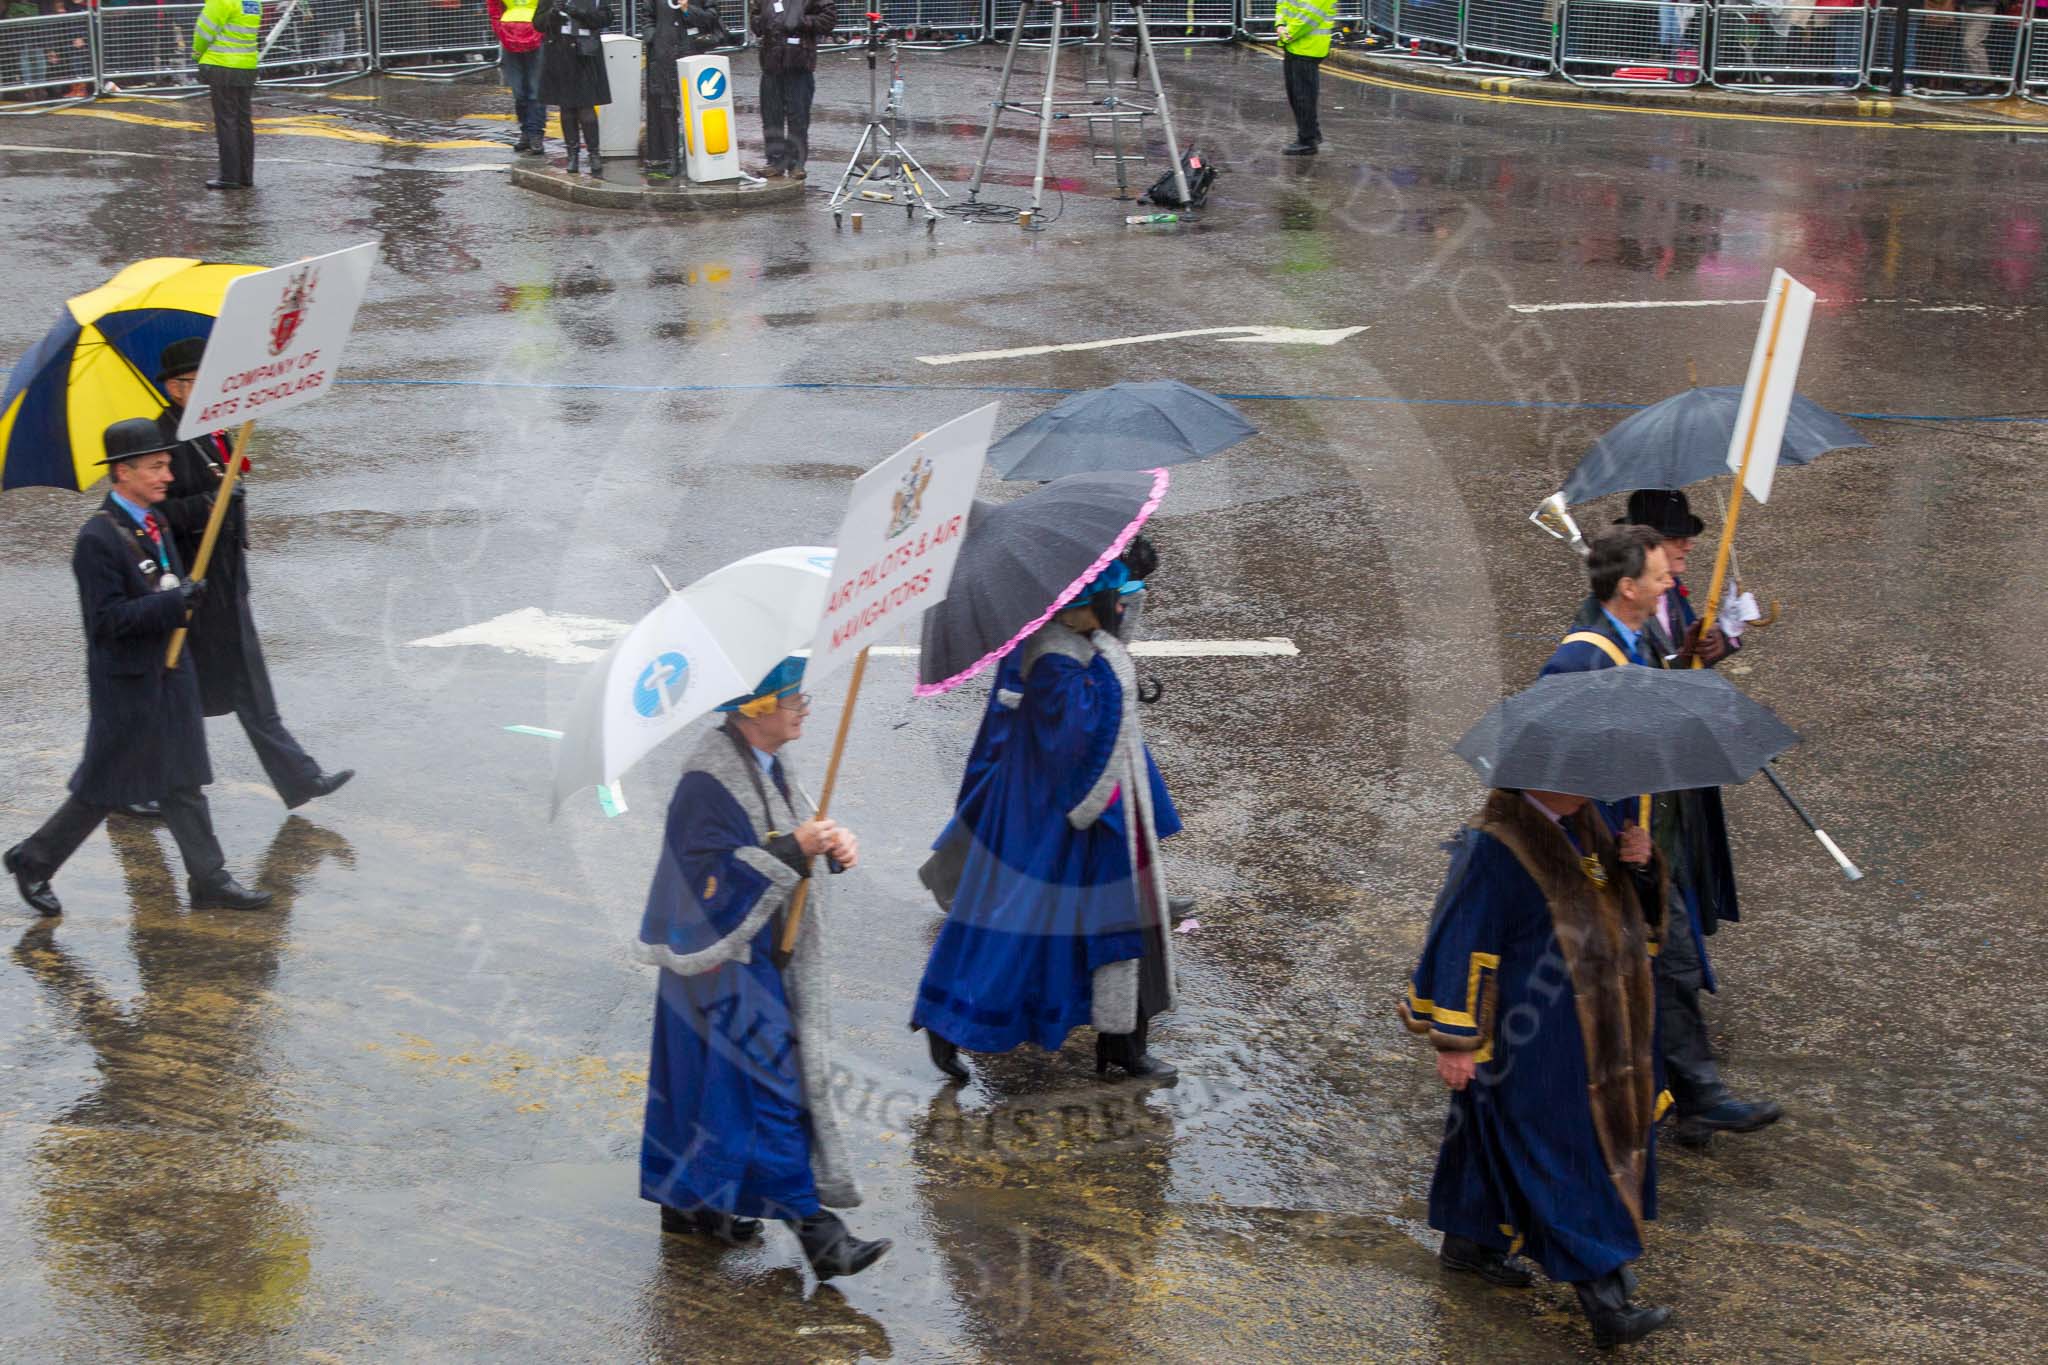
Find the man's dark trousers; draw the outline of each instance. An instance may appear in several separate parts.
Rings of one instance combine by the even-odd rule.
[[[1322,141],[1318,119],[1319,75],[1321,60],[1283,52],[1283,70],[1287,97],[1297,125],[1297,142],[1314,145]]]
[[[1666,1083],[1680,1118],[1707,1111],[1731,1098],[1713,1056],[1700,997],[1705,977],[1689,922],[1678,922],[1664,935],[1658,956],[1653,961],[1658,1020],[1658,1043],[1666,1074]],[[1683,897],[1674,894],[1672,909],[1674,921],[1684,906]]]
[[[219,160],[219,179],[224,183],[252,185],[254,153],[251,96],[252,86],[215,83],[209,85]]]
[[[768,166],[785,170],[803,167],[807,159],[808,131],[815,88],[815,73],[807,71],[762,72],[760,87],[761,108],[764,127],[764,150]]]
[[[204,886],[218,881],[225,867],[224,855],[212,828],[209,806],[201,788],[173,788],[158,799],[162,815],[178,845],[186,873],[193,882]],[[44,825],[18,847],[23,870],[37,879],[50,880],[105,819],[109,811],[69,796]]]
[[[273,787],[288,807],[296,807],[310,800],[321,775],[319,765],[305,752],[284,725],[266,677],[260,685],[246,668],[236,673],[232,701],[234,713],[243,728]]]

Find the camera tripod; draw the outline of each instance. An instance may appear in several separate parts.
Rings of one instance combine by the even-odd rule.
[[[897,137],[893,124],[901,115],[902,95],[900,33],[882,26],[880,13],[867,12],[865,34],[859,45],[865,54],[870,80],[869,113],[864,131],[827,204],[836,217],[848,203],[863,202],[903,206],[910,217],[922,208],[929,231],[940,215],[927,190],[936,190],[940,198],[950,198],[950,193],[929,174]],[[878,55],[887,49],[891,74],[888,105],[881,104],[878,73]],[[863,167],[862,160],[873,147],[872,159]]]
[[[1119,189],[1126,188],[1126,160],[1143,160],[1142,135],[1133,154],[1125,154],[1122,134],[1127,125],[1142,130],[1143,119],[1156,113],[1160,120],[1176,193],[1184,205],[1190,198],[1176,136],[1151,41],[1145,0],[1128,0],[1127,7],[1135,21],[1140,61],[1154,100],[1150,106],[1124,99],[1117,91],[1112,0],[1097,0],[1097,32],[1102,48],[1106,77],[1106,94],[1098,100],[1058,100],[1054,98],[1065,8],[1078,0],[1022,0],[1008,45],[982,146],[968,190],[966,205],[976,207],[1000,120],[1006,110],[1039,119],[1037,146],[1029,212],[1036,217],[1042,206],[1049,141],[1054,121],[1083,121],[1092,136],[1096,123],[1107,124],[1114,151],[1094,159],[1116,161]],[[1036,104],[1010,102],[1009,91],[1024,33],[1034,7],[1050,8],[1051,18],[1043,94]]]

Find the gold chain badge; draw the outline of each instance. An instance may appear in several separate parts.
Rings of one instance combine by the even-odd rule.
[[[1604,889],[1609,885],[1609,879],[1604,866],[1597,855],[1588,854],[1581,857],[1580,864],[1587,877],[1597,888]]]

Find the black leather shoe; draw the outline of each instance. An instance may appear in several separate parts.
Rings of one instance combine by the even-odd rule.
[[[1177,925],[1194,914],[1196,909],[1196,900],[1193,896],[1168,897],[1169,920],[1172,925]]]
[[[25,869],[17,846],[6,851],[0,862],[14,876],[18,891],[25,903],[44,917],[55,917],[62,914],[62,906],[47,877],[38,878]]]
[[[1783,1114],[1782,1107],[1774,1101],[1742,1102],[1730,1098],[1708,1110],[1678,1118],[1672,1135],[1682,1144],[1697,1148],[1706,1146],[1715,1132],[1746,1133],[1756,1131],[1777,1121]]]
[[[661,1206],[661,1226],[664,1233],[681,1235],[692,1234],[707,1235],[728,1245],[737,1246],[759,1238],[764,1224],[758,1219],[743,1218],[709,1209],[686,1211],[667,1206]]]
[[[836,1215],[828,1211],[822,1211],[790,1224],[800,1240],[808,1263],[821,1281],[840,1275],[858,1274],[873,1264],[892,1248],[893,1242],[888,1238],[866,1241],[856,1238]]]
[[[115,808],[116,813],[135,819],[162,819],[162,812],[159,803],[152,801],[123,805]]]
[[[1318,145],[1313,142],[1302,142],[1298,141],[1286,145],[1282,150],[1282,156],[1312,156],[1318,153]]]
[[[1440,1264],[1448,1271],[1476,1274],[1494,1285],[1511,1288],[1524,1288],[1533,1284],[1534,1274],[1523,1264],[1507,1253],[1455,1235],[1446,1234],[1439,1255]]]
[[[1177,1080],[1177,1068],[1147,1051],[1141,1053],[1133,1060],[1128,1057],[1130,1035],[1108,1035],[1098,1033],[1096,1048],[1096,1072],[1098,1076],[1106,1076],[1111,1066],[1115,1066],[1129,1078],[1169,1084]]]
[[[219,878],[205,885],[188,880],[188,890],[192,909],[215,909],[254,910],[269,905],[273,898],[272,893],[252,890],[241,885],[230,875],[222,874]]]
[[[205,188],[218,191],[248,188],[248,184],[238,181],[216,179],[208,179],[205,183]]]
[[[972,1073],[960,1059],[958,1046],[931,1029],[925,1028],[929,1054],[935,1066],[953,1082],[965,1083],[972,1079]]]
[[[1623,1274],[1612,1272],[1598,1280],[1575,1282],[1574,1287],[1593,1332],[1596,1347],[1606,1350],[1641,1340],[1667,1324],[1673,1314],[1668,1307],[1641,1305],[1630,1302]]]
[[[349,782],[355,774],[351,768],[332,773],[322,774],[304,794],[286,802],[287,809],[295,809],[312,800],[331,795]]]

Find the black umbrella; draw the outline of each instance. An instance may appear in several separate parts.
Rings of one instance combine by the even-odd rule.
[[[1084,586],[1120,555],[1163,498],[1170,476],[1163,470],[1095,473],[1065,477],[1007,503],[975,502],[947,597],[924,614],[917,694],[928,697],[960,685],[1007,654],[1075,598]]]
[[[1640,794],[1741,783],[1797,741],[1797,735],[1771,712],[1714,672],[1620,667],[1549,676],[1493,707],[1453,748],[1490,786],[1559,792],[1612,802]]]
[[[1582,503],[1610,493],[1643,489],[1678,489],[1730,471],[1726,462],[1743,390],[1738,387],[1693,388],[1633,414],[1602,436],[1566,479],[1562,492],[1567,504]],[[1778,459],[1780,467],[1808,464],[1829,450],[1868,444],[1851,426],[1810,400],[1794,395]]]
[[[1012,431],[990,447],[989,462],[1003,479],[1044,481],[1080,473],[1108,471],[1142,471],[1191,461],[1214,454],[1256,434],[1256,430],[1225,400],[1177,381],[1123,382],[1072,396]]]

